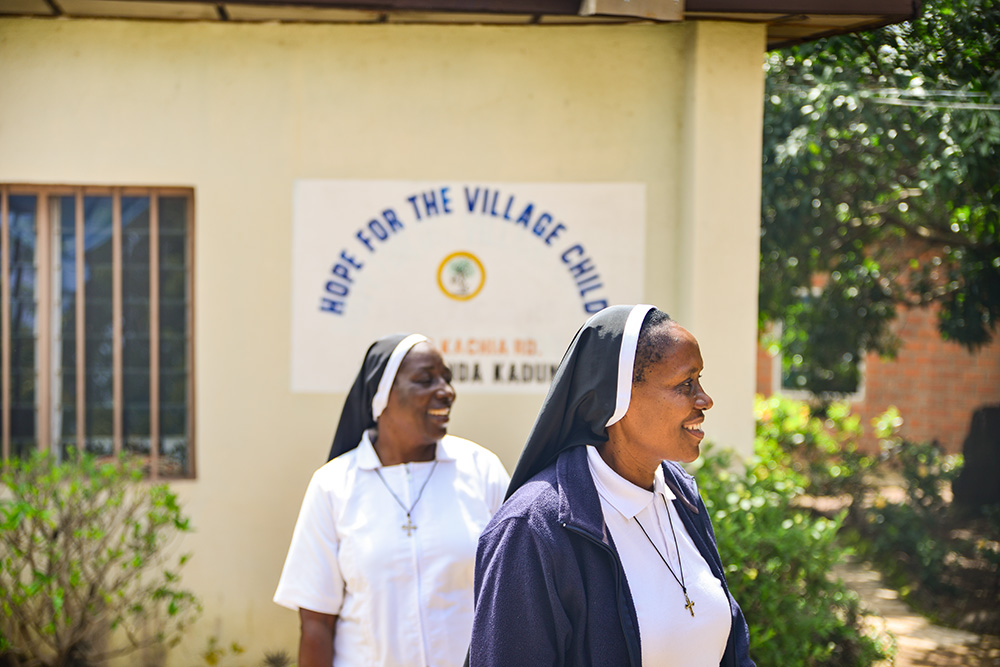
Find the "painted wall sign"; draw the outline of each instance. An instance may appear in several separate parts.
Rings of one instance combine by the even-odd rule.
[[[344,392],[350,387],[368,345],[376,338],[394,332],[420,332],[436,340],[453,370],[456,387],[461,392],[545,392],[572,334],[588,316],[611,304],[641,302],[645,230],[645,186],[641,184],[571,184],[381,181],[297,180],[293,189],[292,390],[298,392]]]

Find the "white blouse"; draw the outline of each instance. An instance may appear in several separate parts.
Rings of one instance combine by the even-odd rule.
[[[448,435],[438,442],[435,461],[382,466],[366,432],[358,447],[331,461],[314,473],[306,492],[274,599],[281,606],[337,615],[333,666],[340,667],[449,667],[462,665],[471,635],[475,554],[479,535],[502,502],[510,478],[495,454],[468,440]],[[406,531],[406,511],[425,487],[410,516],[415,529]]]
[[[664,482],[662,468],[657,468],[652,492],[637,486],[620,476],[603,460],[595,447],[588,445],[588,462],[601,502],[605,520],[621,559],[636,610],[640,633],[641,659],[643,667],[718,667],[723,655],[731,629],[731,609],[725,591],[692,540],[673,503],[676,497]],[[695,614],[687,608],[683,590],[655,550],[664,557],[679,579],[683,565],[683,579]],[[639,523],[649,534],[649,540],[643,533]],[[672,516],[673,533],[667,511]]]

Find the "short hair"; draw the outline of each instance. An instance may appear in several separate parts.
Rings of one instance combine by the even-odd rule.
[[[638,338],[633,368],[633,384],[639,384],[645,381],[645,374],[649,367],[659,362],[667,351],[675,343],[675,338],[667,327],[661,326],[674,322],[668,314],[658,309],[654,308],[647,313],[641,326]]]

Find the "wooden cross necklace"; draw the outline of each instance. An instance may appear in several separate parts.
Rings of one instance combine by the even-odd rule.
[[[694,618],[694,607],[695,603],[689,598],[685,583],[682,563],[675,531],[672,522],[672,517],[666,503],[666,499],[660,496],[663,501],[665,509],[667,513],[678,559],[678,563],[680,572],[680,579],[676,574],[649,536],[648,533],[639,521],[637,517],[633,517],[637,523],[649,542],[682,589],[686,602],[685,607]]]
[[[388,484],[382,474],[380,468],[375,468],[375,471],[385,487],[399,506],[406,512],[407,522],[401,526],[402,530],[406,531],[408,536],[412,536],[412,532],[418,528],[412,522],[411,517],[411,513],[420,499],[439,461],[435,459],[430,471],[421,486],[416,498],[408,510],[407,508]]]

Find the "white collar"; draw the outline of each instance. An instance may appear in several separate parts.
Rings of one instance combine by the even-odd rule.
[[[356,461],[359,469],[372,470],[379,468],[384,467],[375,451],[369,435],[369,430],[365,430],[361,440],[357,447]],[[436,442],[435,459],[439,461],[452,461],[456,459],[455,454],[446,437]]]
[[[663,476],[662,466],[658,466],[654,478],[654,488],[652,492],[637,486],[621,476],[606,463],[593,445],[587,445],[589,467],[598,492],[602,497],[627,519],[633,518],[653,501],[656,494],[663,496],[665,500],[673,500],[677,497],[666,485]]]

